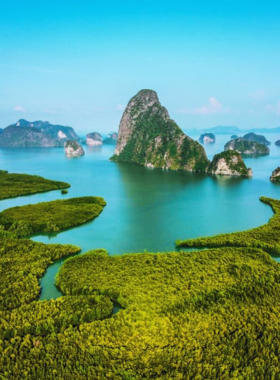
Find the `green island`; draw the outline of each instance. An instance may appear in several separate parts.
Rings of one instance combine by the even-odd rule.
[[[64,200],[60,200],[45,202],[10,208],[5,210],[0,213],[0,224],[3,230],[11,232],[19,237],[23,237],[42,232],[56,232],[82,224],[91,220],[98,216],[106,204],[106,203],[102,197],[86,197],[72,198]]]
[[[201,248],[235,247],[258,248],[273,255],[279,256],[280,252],[280,201],[265,197],[261,197],[260,200],[264,203],[270,205],[275,214],[273,216],[268,223],[262,226],[246,231],[224,234],[219,235],[212,237],[206,237],[184,240],[176,240],[176,247]]]
[[[33,194],[53,190],[69,188],[70,184],[63,182],[50,180],[36,175],[21,174],[13,173],[9,173],[4,170],[0,170],[0,199],[5,199],[20,196]]]

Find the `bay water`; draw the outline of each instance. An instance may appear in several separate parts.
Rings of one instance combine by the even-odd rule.
[[[81,196],[102,196],[107,203],[102,213],[92,222],[62,232],[33,236],[34,241],[49,243],[72,244],[81,247],[82,253],[99,248],[106,248],[111,256],[135,252],[163,252],[175,250],[175,240],[199,237],[244,230],[266,223],[273,213],[270,207],[260,202],[258,197],[263,196],[280,199],[280,186],[269,181],[272,171],[280,165],[280,147],[275,146],[275,142],[280,136],[275,134],[267,133],[266,137],[271,143],[269,156],[245,158],[245,164],[253,169],[253,178],[249,179],[201,174],[150,169],[127,163],[115,163],[108,161],[114,151],[114,146],[105,145],[101,147],[85,147],[85,156],[70,158],[65,156],[63,148],[0,148],[0,169],[15,173],[36,174],[50,179],[64,181],[71,184],[68,194],[62,195],[60,191],[54,191],[0,201],[0,211],[10,207]],[[51,265],[41,280],[42,291],[40,299],[55,298],[61,294],[54,285],[54,277],[64,260],[62,259]],[[212,159],[213,155],[222,151],[226,142],[230,140],[230,135],[216,135],[216,143],[204,145],[208,158]],[[191,136],[196,140],[200,136]]]

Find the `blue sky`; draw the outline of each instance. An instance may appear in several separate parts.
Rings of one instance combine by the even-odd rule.
[[[131,97],[144,87],[156,90],[161,102],[168,110],[171,116],[183,129],[208,128],[218,125],[236,125],[243,128],[280,126],[280,1],[274,1],[165,1],[117,1],[11,0],[0,2],[0,127],[4,127],[21,118],[33,121],[38,119],[47,120],[53,123],[73,126],[77,132],[99,131],[103,133],[117,129],[124,108]]]

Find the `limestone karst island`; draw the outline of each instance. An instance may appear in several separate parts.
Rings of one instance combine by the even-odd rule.
[[[205,172],[222,175],[247,176],[252,176],[252,171],[247,169],[240,155],[236,151],[234,155],[224,154],[219,158],[215,156],[212,164],[208,161],[204,148],[198,143],[185,134],[174,121],[170,119],[167,109],[162,106],[155,91],[143,89],[136,94],[129,102],[122,116],[119,128],[117,144],[111,160],[117,162],[128,162],[145,166],[149,168],[156,168],[197,172]]]

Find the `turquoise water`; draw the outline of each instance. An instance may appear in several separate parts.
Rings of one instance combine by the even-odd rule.
[[[267,139],[272,142],[270,156],[255,158],[246,158],[245,163],[253,169],[253,179],[242,179],[226,177],[215,177],[202,174],[153,170],[131,164],[117,164],[109,161],[109,157],[113,154],[114,146],[92,147],[85,147],[85,156],[74,158],[66,158],[62,148],[34,148],[0,149],[0,168],[12,172],[42,175],[47,178],[68,182],[72,185],[67,195],[61,195],[60,190],[51,192],[1,201],[0,210],[10,207],[58,199],[89,195],[102,196],[108,204],[97,219],[84,225],[56,234],[39,235],[31,238],[35,241],[79,245],[83,252],[98,248],[105,248],[112,254],[119,254],[144,251],[145,250],[153,252],[175,250],[174,243],[176,239],[183,239],[248,229],[266,223],[272,215],[272,209],[258,201],[260,195],[280,199],[280,186],[270,183],[269,177],[274,169],[280,165],[280,148],[273,145],[280,135],[266,134]],[[55,297],[59,294],[53,284],[55,275],[63,259],[50,266],[41,281],[42,289],[41,299]],[[208,157],[212,158],[214,154],[222,151],[225,143],[230,139],[230,135],[217,135],[215,144],[205,146]]]

